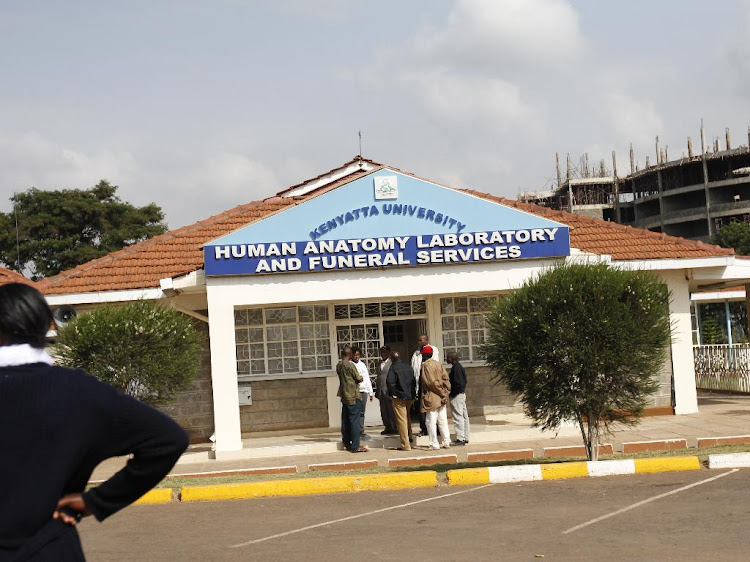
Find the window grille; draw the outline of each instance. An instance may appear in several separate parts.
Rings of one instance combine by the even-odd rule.
[[[484,360],[479,347],[486,341],[487,334],[486,317],[499,298],[496,294],[470,297],[448,297],[440,299],[441,324],[443,335],[443,348],[444,354],[454,350],[458,355],[460,360],[467,361],[479,361]]]
[[[406,316],[425,315],[427,311],[426,300],[416,300],[414,301],[382,302],[359,304],[338,304],[334,305],[334,319],[339,320],[384,317],[395,317]]]
[[[235,309],[235,334],[237,369],[238,375],[242,376],[323,371],[331,371],[331,357],[328,306],[308,305],[308,306],[247,309]]]

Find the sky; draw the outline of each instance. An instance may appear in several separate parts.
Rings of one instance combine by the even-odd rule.
[[[585,152],[594,164],[616,152],[619,174],[629,171],[629,142],[641,167],[648,154],[653,164],[656,135],[672,159],[685,152],[688,135],[698,148],[702,118],[709,142],[731,129],[733,145],[748,144],[750,117],[750,0],[724,0],[714,3],[691,0],[604,2],[597,0],[198,0],[0,1],[0,210],[9,211],[12,193],[29,189],[89,188],[103,178],[119,186],[120,198],[140,206],[153,201],[163,208],[170,228],[189,224],[243,203],[262,198],[349,161],[358,151],[357,131],[362,131],[363,156],[456,187],[469,187],[508,197],[548,187],[555,176],[555,153],[570,154],[575,164]]]

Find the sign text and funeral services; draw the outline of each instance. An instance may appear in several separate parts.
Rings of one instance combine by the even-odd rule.
[[[318,238],[306,241],[212,245],[204,247],[205,275],[246,275],[266,273],[305,272],[441,264],[469,263],[490,261],[569,256],[569,229],[565,227],[554,227],[488,231],[326,240]]]

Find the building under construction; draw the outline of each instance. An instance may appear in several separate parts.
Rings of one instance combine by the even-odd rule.
[[[618,177],[614,151],[612,155],[612,169],[608,170],[603,160],[597,169],[590,169],[587,156],[574,168],[568,155],[566,175],[563,179],[558,159],[556,185],[546,192],[520,193],[518,199],[557,209],[584,214],[675,236],[707,241],[723,226],[733,221],[750,222],[750,129],[748,133],[748,146],[732,147],[728,128],[724,150],[720,149],[719,140],[715,139],[711,147],[706,145],[704,129],[701,127],[701,149],[699,154],[694,153],[692,143],[688,137],[687,152],[681,158],[669,161],[668,147],[661,148],[656,137],[656,164],[652,166],[647,156],[645,168],[641,169],[635,162],[631,144],[630,157],[630,175]]]

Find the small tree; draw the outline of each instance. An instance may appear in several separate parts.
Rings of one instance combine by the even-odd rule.
[[[189,388],[198,370],[201,345],[201,336],[194,326],[192,319],[174,309],[165,307],[150,301],[137,301],[123,306],[107,305],[99,307],[89,313],[82,314],[60,329],[54,351],[59,364],[84,370],[123,392],[149,404],[157,405],[169,403],[177,392]]]
[[[602,265],[562,264],[540,275],[498,302],[488,318],[489,334],[483,349],[496,381],[505,383],[512,392],[519,393],[527,413],[534,421],[534,425],[545,430],[557,430],[564,421],[575,421],[580,429],[589,460],[597,460],[600,436],[607,433],[614,422],[634,425],[640,417],[650,395],[658,389],[656,377],[662,366],[670,340],[667,290],[657,277],[650,273],[625,271]]]
[[[724,226],[713,236],[713,243],[726,248],[733,248],[738,255],[750,255],[750,224],[743,222],[734,221]]]
[[[102,179],[97,185],[89,189],[42,190],[34,188],[14,194],[11,200],[14,209],[8,213],[0,213],[0,265],[23,272],[28,270],[33,280],[39,280],[165,232],[164,215],[160,207],[153,203],[139,207],[123,201],[117,196],[117,187]]]

